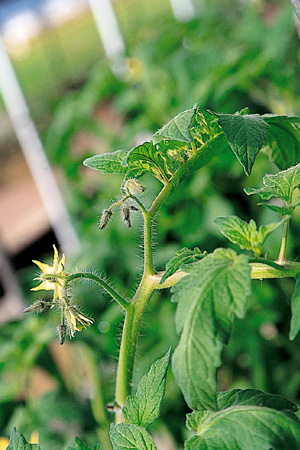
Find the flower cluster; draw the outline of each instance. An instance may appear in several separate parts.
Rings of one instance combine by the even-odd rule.
[[[63,345],[67,332],[72,339],[76,331],[80,331],[93,323],[93,320],[85,316],[76,305],[71,304],[71,298],[67,293],[67,284],[71,277],[64,271],[65,261],[65,255],[60,259],[56,248],[54,244],[54,257],[52,266],[35,260],[33,262],[38,266],[41,271],[40,275],[35,279],[41,282],[39,285],[31,289],[32,291],[47,290],[53,290],[53,300],[49,301],[39,300],[25,309],[24,312],[42,312],[50,308],[58,307],[61,312],[61,322],[58,329],[59,342]]]

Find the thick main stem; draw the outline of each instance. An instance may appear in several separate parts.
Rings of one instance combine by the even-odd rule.
[[[286,252],[287,244],[288,234],[290,219],[284,222],[283,230],[283,234],[282,238],[280,251],[279,254],[277,261],[278,264],[284,264],[282,263],[286,262]]]
[[[118,364],[116,386],[116,392],[115,401],[122,407],[125,403],[126,398],[130,393],[130,387],[132,378],[134,359],[136,348],[142,317],[154,289],[153,283],[149,275],[144,275],[137,291],[130,306],[127,310],[124,324]],[[122,422],[123,419],[121,410],[116,412],[116,423]]]

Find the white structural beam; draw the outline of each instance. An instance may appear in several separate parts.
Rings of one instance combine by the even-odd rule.
[[[35,125],[32,119],[25,99],[17,78],[12,64],[0,35],[0,90],[8,113],[24,156],[28,165],[40,195],[53,230],[62,249],[68,254],[76,253],[80,247],[80,243],[76,233],[72,225],[56,180],[46,155]]]
[[[126,49],[125,43],[113,8],[111,0],[87,0],[90,6],[105,53],[110,62],[112,70],[116,75],[122,75],[126,69],[124,58]]]
[[[187,22],[195,17],[195,7],[193,3],[193,0],[170,0],[173,13],[176,20],[180,22]]]

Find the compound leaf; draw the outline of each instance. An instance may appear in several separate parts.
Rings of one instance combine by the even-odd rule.
[[[198,434],[189,439],[185,443],[185,450],[192,450],[268,450],[275,449],[281,450],[300,449],[300,423],[297,418],[293,413],[275,409],[271,407],[256,405],[248,405],[238,404],[206,416],[199,425]]]
[[[290,206],[292,203],[292,197],[294,190],[300,186],[300,164],[297,165],[290,168],[279,172],[275,174],[267,174],[263,179],[263,187],[258,189],[254,188],[245,188],[246,195],[259,194],[263,200],[268,200],[273,197],[277,197],[282,199],[286,204],[286,206]]]
[[[161,284],[169,277],[179,269],[181,265],[190,263],[201,259],[207,255],[207,252],[203,252],[198,248],[194,248],[194,251],[187,248],[183,248],[177,251],[174,256],[166,265],[166,270],[164,274],[161,279],[160,284]]]
[[[160,129],[156,132],[154,136],[161,136],[167,139],[175,140],[184,142],[188,143],[192,141],[192,138],[189,130],[194,114],[197,109],[196,107],[191,109],[184,111],[180,113],[172,119]]]
[[[173,296],[173,301],[178,303],[176,314],[176,324],[177,330],[181,335],[179,343],[173,355],[172,362],[173,372],[189,407],[197,410],[217,408],[216,391],[216,370],[221,364],[220,355],[224,345],[228,340],[231,330],[234,316],[243,317],[245,312],[247,297],[250,293],[250,268],[246,255],[238,255],[231,249],[218,249],[201,260],[185,266],[184,270],[189,274],[182,279],[172,288]]]
[[[139,426],[132,424],[121,423],[117,425],[111,425],[110,433],[111,441],[113,446],[113,450],[156,450],[156,447],[151,437],[147,431],[143,428]]]
[[[129,396],[126,398],[126,402],[122,412],[126,423],[135,424],[145,428],[159,416],[160,406],[164,395],[165,389],[166,376],[170,358],[170,349],[166,354],[166,355],[154,363],[147,374],[143,376],[138,385],[137,391],[135,396]]]
[[[292,315],[290,329],[290,331],[289,336],[290,340],[296,339],[295,338],[299,332],[300,328],[300,273],[299,273],[295,276],[296,280],[296,284],[294,292],[291,301],[291,309]]]
[[[165,170],[165,166],[164,161],[157,149],[156,145],[154,145],[152,141],[148,142],[145,142],[129,151],[125,157],[122,162],[122,167],[127,167],[130,171],[134,171],[139,172],[139,176],[146,172],[153,173],[156,178],[163,182],[166,181],[167,177]]]
[[[121,164],[122,161],[127,154],[127,152],[122,150],[118,150],[111,153],[106,153],[98,155],[88,158],[83,161],[83,165],[88,167],[99,171],[102,173],[123,173],[123,174],[127,172],[127,168],[123,167]]]
[[[218,114],[218,122],[225,134],[228,142],[232,150],[243,167],[246,175],[250,175],[253,164],[257,155],[264,143],[269,126],[259,115],[239,114]]]
[[[300,121],[299,117],[278,116],[269,114],[262,116],[263,120],[270,125],[263,148],[269,155],[272,161],[282,170],[286,169],[296,164],[300,159],[300,131],[297,125]]]
[[[10,437],[10,441],[8,445],[7,450],[40,450],[40,448],[39,444],[33,444],[27,443],[27,442],[23,435],[17,432],[15,428],[13,428]]]
[[[261,226],[257,229],[257,225],[253,219],[248,223],[236,216],[230,216],[226,217],[220,217],[214,220],[219,227],[223,235],[232,242],[239,245],[243,249],[252,250],[257,257],[261,254],[263,245],[268,236],[284,222],[282,221]]]

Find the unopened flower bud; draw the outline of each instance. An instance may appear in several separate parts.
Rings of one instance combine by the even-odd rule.
[[[109,221],[112,215],[112,211],[107,209],[103,210],[99,225],[99,229],[101,230],[105,228]]]
[[[143,185],[135,179],[127,179],[125,183],[125,188],[126,188],[132,193],[143,193],[145,190],[146,189],[144,185]]]
[[[58,336],[60,345],[63,345],[64,342],[66,337],[67,329],[66,325],[63,323],[61,323],[57,328]]]
[[[52,302],[48,302],[41,300],[40,300],[36,302],[24,309],[24,313],[33,312],[40,312],[38,313],[44,312],[46,308],[51,306],[52,304]]]
[[[130,209],[127,205],[123,204],[122,207],[122,217],[124,222],[126,223],[127,227],[131,227],[130,214]]]

